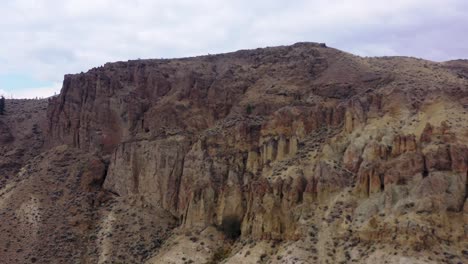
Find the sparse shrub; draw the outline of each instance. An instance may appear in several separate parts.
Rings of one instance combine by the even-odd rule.
[[[246,112],[249,116],[253,111],[254,107],[252,105],[248,104],[246,107]]]
[[[0,98],[0,115],[3,115],[5,110],[5,99],[2,95]]]
[[[211,259],[207,264],[216,264],[221,262],[225,259],[228,258],[231,251],[231,249],[227,247],[219,247],[214,253]]]
[[[220,227],[220,230],[224,233],[225,237],[232,240],[236,240],[241,234],[241,222],[237,217],[233,216],[228,216],[224,218]]]

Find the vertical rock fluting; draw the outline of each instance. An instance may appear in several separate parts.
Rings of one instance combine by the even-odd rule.
[[[143,141],[124,143],[120,145],[112,155],[110,159],[110,165],[104,188],[108,189],[122,196],[137,196],[142,202],[156,206],[160,206],[176,215],[177,213],[180,182],[183,172],[184,160],[187,147],[185,141],[173,140]]]

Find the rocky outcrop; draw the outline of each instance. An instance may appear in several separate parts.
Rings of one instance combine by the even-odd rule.
[[[146,203],[155,206],[160,205],[164,208],[174,213],[177,211],[180,182],[183,171],[184,158],[185,154],[184,143],[174,139],[175,140],[145,141],[122,143],[110,158],[110,163],[104,187],[121,196],[137,196]]]
[[[394,137],[392,148],[392,153],[390,153],[394,156],[397,156],[407,152],[412,152],[416,151],[417,146],[416,142],[415,137],[414,135],[404,135],[402,136],[398,135]]]

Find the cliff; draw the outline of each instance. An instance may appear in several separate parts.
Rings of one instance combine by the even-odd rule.
[[[412,263],[423,258],[427,263],[467,261],[468,183],[468,63],[461,61],[438,63],[407,57],[362,58],[316,43],[299,43],[292,45],[181,59],[161,60],[144,60],[110,63],[82,74],[66,75],[60,95],[49,100],[44,153],[49,159],[70,151],[83,165],[75,176],[82,191],[67,198],[73,200],[87,193],[92,202],[86,204],[84,211],[94,212],[86,229],[77,232],[77,236],[94,234],[98,239],[80,241],[82,251],[75,253],[85,262],[111,262],[184,263],[190,260],[200,263],[208,262],[218,248],[227,248],[225,263],[345,263],[349,262],[374,263],[384,258],[390,263],[399,263],[402,259]],[[128,246],[116,245],[117,239],[102,233],[107,227],[109,234],[133,221],[115,213],[123,209],[132,211],[133,219],[141,219],[135,232],[142,236],[148,230],[154,230],[152,237],[139,246],[134,236],[118,236]],[[226,241],[220,243],[208,238],[225,235]],[[2,129],[0,139],[8,142],[9,135]],[[48,177],[54,178],[55,173],[42,173]],[[78,188],[67,186],[73,193]],[[150,244],[156,237],[161,242]],[[153,216],[159,223],[150,223]],[[53,255],[43,259],[54,260]]]

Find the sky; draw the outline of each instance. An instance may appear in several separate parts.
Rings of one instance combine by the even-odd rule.
[[[89,69],[109,62],[133,59],[182,57],[217,53],[268,46],[287,45],[302,41],[323,42],[332,47],[363,56],[391,56],[395,55],[412,56],[437,61],[443,61],[460,58],[468,58],[468,0],[394,0],[390,1],[364,0],[217,0],[64,0],[0,0],[0,93],[7,97],[23,98],[47,97],[60,92],[64,74],[85,72]]]

